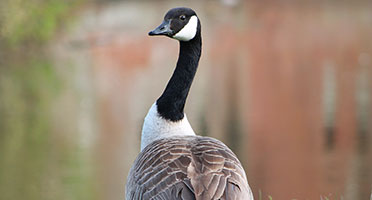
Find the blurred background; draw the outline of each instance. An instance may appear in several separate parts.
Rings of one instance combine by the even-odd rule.
[[[228,0],[179,1],[173,0],[152,1],[98,0],[0,0],[0,199],[57,200],[104,199],[109,200],[124,199],[124,188],[128,171],[139,150],[140,136],[143,119],[151,105],[160,95],[173,71],[178,55],[178,42],[164,37],[148,37],[147,33],[161,23],[164,14],[172,7],[185,6],[194,8],[202,21],[203,53],[198,71],[185,110],[190,122],[197,134],[212,136],[221,140],[231,147],[241,160],[256,198],[269,199],[269,195],[274,199],[340,199],[361,200],[370,198],[372,183],[372,1],[352,1],[318,0],[313,1],[269,0],[262,1]]]

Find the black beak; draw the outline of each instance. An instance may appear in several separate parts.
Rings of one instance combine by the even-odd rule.
[[[159,35],[163,35],[170,36],[174,33],[173,32],[170,28],[170,20],[164,20],[161,25],[160,25],[155,29],[154,30],[149,32],[148,35],[152,36]]]

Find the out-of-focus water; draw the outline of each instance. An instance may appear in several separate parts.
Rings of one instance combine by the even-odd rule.
[[[216,137],[231,147],[243,163],[251,186],[257,199],[262,195],[265,200],[269,195],[276,199],[370,199],[372,186],[371,109],[372,44],[369,39],[372,34],[372,4],[368,2],[278,2],[270,1],[262,3],[246,1],[192,1],[184,4],[195,9],[202,22],[203,53],[199,68],[186,107],[188,118],[197,134]],[[169,8],[182,5],[173,1],[150,2],[113,1],[105,2],[83,4],[71,12],[54,36],[47,43],[36,47],[25,45],[8,53],[0,53],[0,182],[0,199],[123,199],[125,180],[131,164],[139,151],[140,133],[144,116],[151,105],[161,93],[173,70],[178,54],[177,42],[167,38],[147,36],[147,32],[158,25]]]

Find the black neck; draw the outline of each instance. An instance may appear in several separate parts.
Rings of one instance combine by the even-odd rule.
[[[160,115],[164,118],[168,120],[174,121],[178,121],[184,118],[184,106],[193,80],[196,72],[201,54],[201,36],[199,30],[195,37],[191,40],[187,42],[180,41],[180,47],[179,56],[175,70],[164,91],[157,101],[157,108]]]

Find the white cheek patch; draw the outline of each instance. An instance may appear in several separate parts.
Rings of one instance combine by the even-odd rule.
[[[194,38],[196,34],[197,30],[198,20],[196,16],[195,15],[190,18],[188,23],[176,34],[172,37],[174,38],[181,41],[188,41]]]

